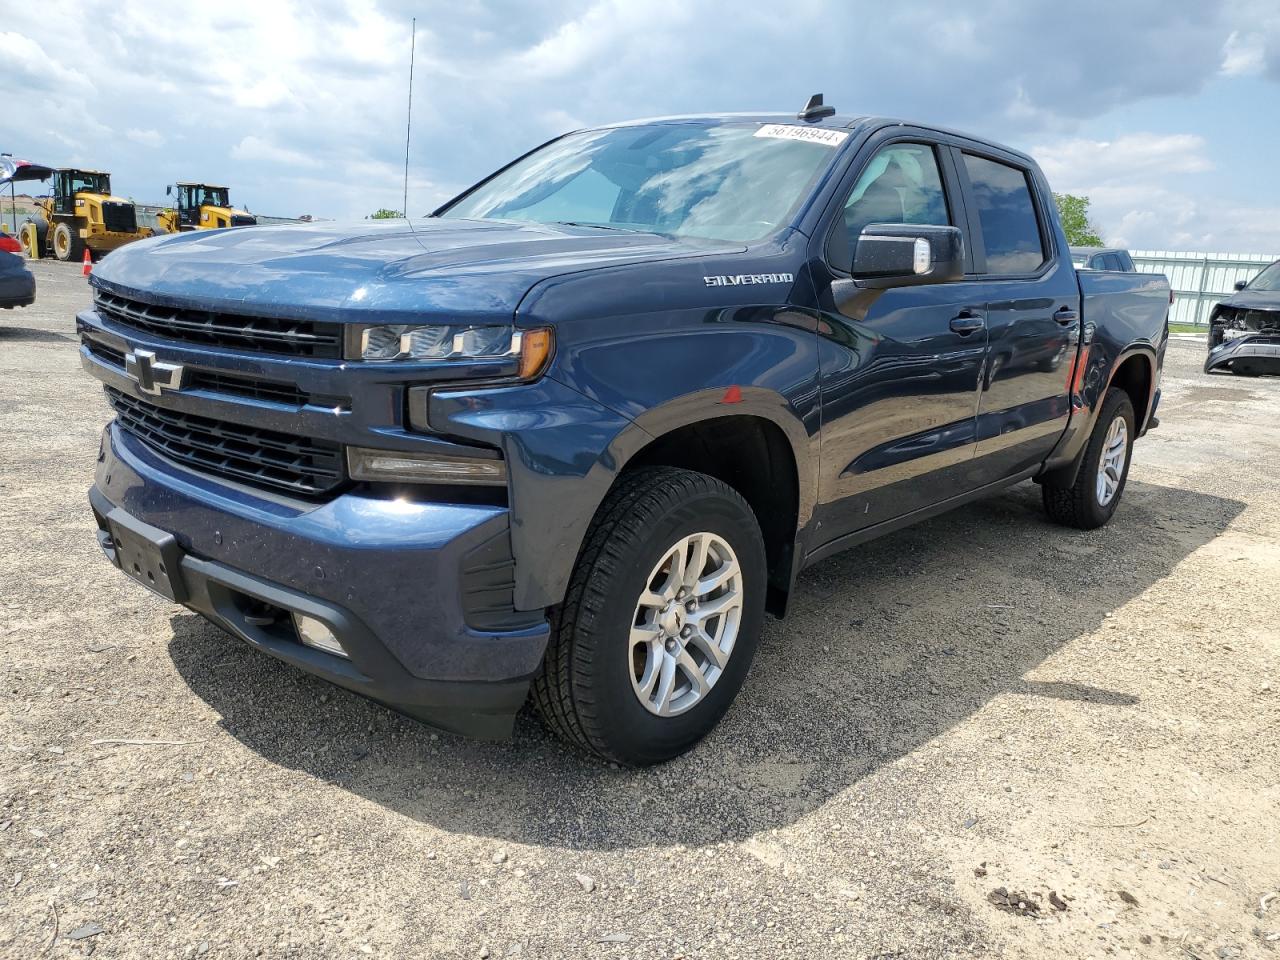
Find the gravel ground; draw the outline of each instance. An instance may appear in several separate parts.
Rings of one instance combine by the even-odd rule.
[[[1125,501],[1111,527],[1086,534],[1048,526],[1031,485],[875,542],[805,572],[789,620],[769,623],[749,684],[719,730],[688,757],[641,773],[600,767],[565,749],[527,716],[510,744],[475,743],[433,731],[263,656],[129,582],[100,557],[85,496],[106,411],[98,386],[80,371],[72,316],[89,298],[78,268],[38,263],[39,303],[1,316],[0,477],[0,955],[138,957],[912,957],[1270,957],[1280,949],[1280,681],[1280,546],[1280,380],[1203,376],[1201,344],[1171,343],[1160,428],[1139,444]]]

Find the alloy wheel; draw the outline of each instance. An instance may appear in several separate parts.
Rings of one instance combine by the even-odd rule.
[[[667,717],[684,713],[703,700],[723,673],[737,640],[743,608],[743,573],[737,557],[727,540],[708,532],[689,534],[670,546],[650,573],[635,607],[630,631],[629,654],[633,690],[643,706],[656,716]]]
[[[1096,494],[1099,505],[1105,507],[1114,499],[1122,481],[1127,454],[1128,442],[1128,433],[1126,421],[1123,416],[1117,416],[1112,423],[1105,438],[1097,475]]]

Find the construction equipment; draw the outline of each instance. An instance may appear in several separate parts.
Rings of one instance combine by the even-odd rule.
[[[50,196],[36,198],[37,214],[22,224],[18,234],[28,258],[52,256],[61,261],[80,262],[87,249],[95,259],[129,242],[151,236],[156,232],[151,227],[138,227],[136,207],[132,201],[111,195],[110,175],[104,172],[66,168],[51,170],[52,191]]]
[[[229,199],[228,187],[192,182],[180,182],[166,187],[166,195],[172,196],[176,193],[176,202],[173,207],[161,211],[157,216],[160,228],[170,233],[253,225],[257,224],[257,218],[246,211],[232,209]]]

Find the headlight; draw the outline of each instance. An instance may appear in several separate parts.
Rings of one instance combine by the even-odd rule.
[[[348,328],[344,353],[347,359],[381,362],[394,361],[443,362],[478,361],[511,365],[510,374],[521,380],[531,380],[540,375],[550,358],[553,345],[553,334],[550,328],[514,330],[506,326],[413,325],[380,325],[354,326]]]
[[[415,360],[419,361],[485,359],[497,359],[519,355],[521,334],[507,326],[467,327],[444,325],[421,326],[396,324],[367,326],[359,330],[359,354],[354,359],[376,361]]]

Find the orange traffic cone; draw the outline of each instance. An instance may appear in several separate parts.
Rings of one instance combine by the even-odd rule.
[[[86,248],[84,252],[82,268],[82,275],[86,277],[90,275],[93,263],[89,249]]]

